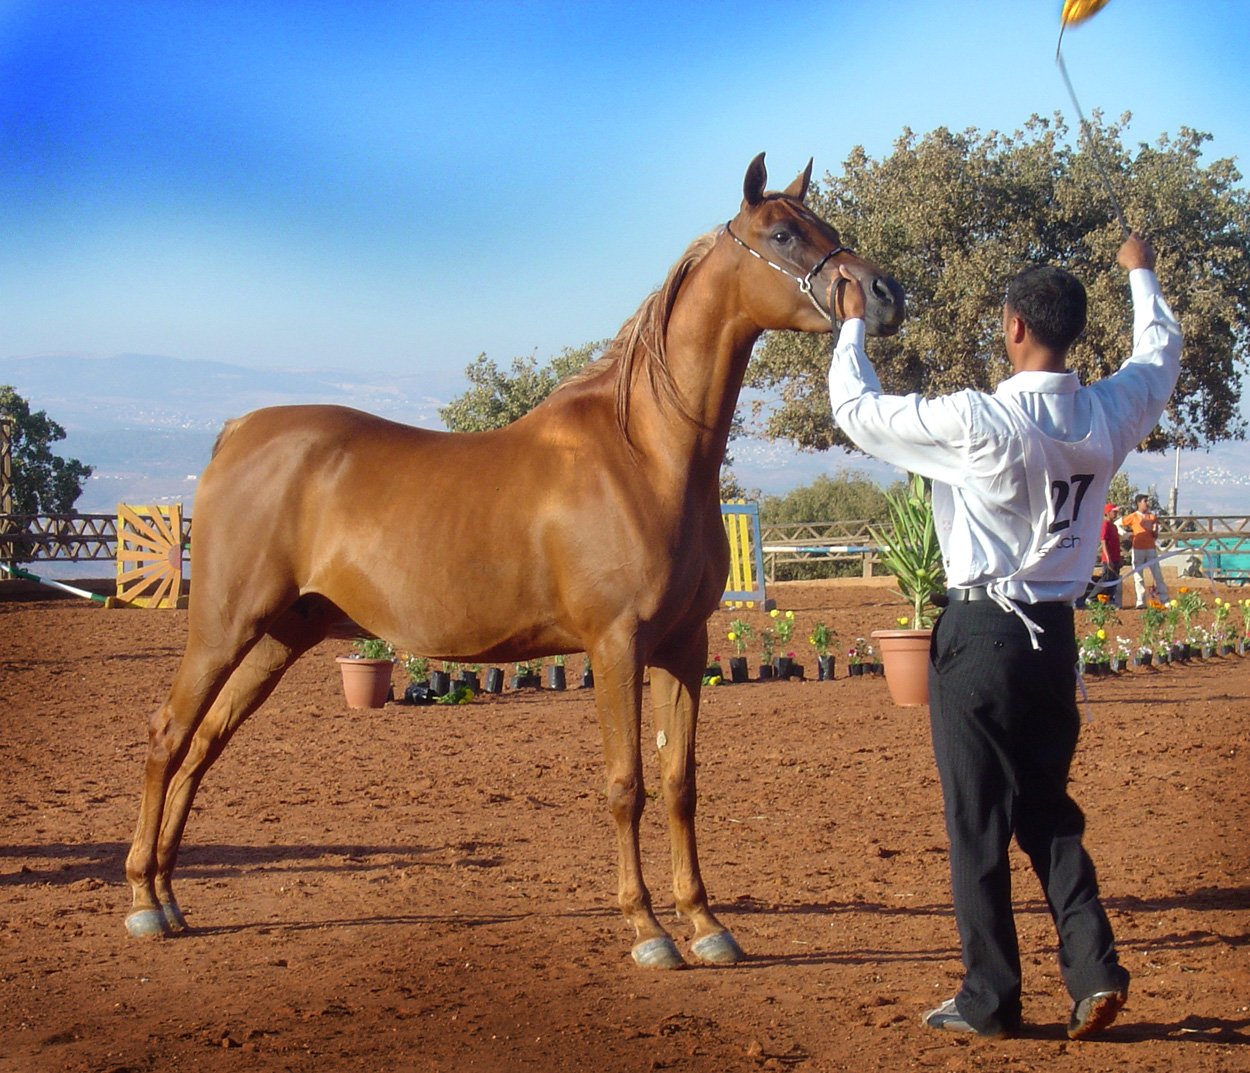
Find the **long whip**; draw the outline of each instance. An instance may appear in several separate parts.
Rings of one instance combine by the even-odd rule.
[[[1079,119],[1081,130],[1088,146],[1097,172],[1114,209],[1115,215],[1126,238],[1131,232],[1121,204],[1112,186],[1099,149],[1074,90],[1061,51],[1063,35],[1067,26],[1089,18],[1104,6],[1109,0],[1065,0],[1061,18],[1061,25],[1056,51],[1056,62]]]

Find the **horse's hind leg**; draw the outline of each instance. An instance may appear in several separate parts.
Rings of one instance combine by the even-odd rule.
[[[700,693],[707,652],[706,627],[683,640],[679,651],[657,654],[651,668],[651,688],[661,768],[662,789],[667,808],[671,843],[674,897],[677,910],[694,924],[695,934],[690,951],[702,961],[718,964],[732,964],[745,956],[731,934],[711,913],[699,866],[694,821],[697,801],[695,744]]]
[[[234,731],[270,694],[288,667],[301,655],[325,636],[325,621],[289,610],[247,651],[200,719],[194,718],[194,710],[178,707],[181,667],[168,700],[155,717],[137,829],[125,869],[132,888],[133,907],[127,918],[127,929],[133,936],[158,935],[184,930],[185,924],[170,885],[181,839],[194,797],[204,774],[221,753]],[[175,713],[188,710],[191,716],[180,720]],[[195,661],[184,659],[184,665],[193,666]]]

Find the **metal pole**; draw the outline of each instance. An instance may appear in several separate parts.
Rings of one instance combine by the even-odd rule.
[[[1179,481],[1179,473],[1181,448],[1178,444],[1175,449],[1174,472],[1174,479],[1170,497],[1169,510],[1169,515],[1176,516],[1178,509]]]

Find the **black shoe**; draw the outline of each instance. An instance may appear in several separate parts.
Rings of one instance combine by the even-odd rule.
[[[1067,1034],[1070,1039],[1083,1039],[1110,1026],[1127,1001],[1127,992],[1122,990],[1098,991],[1077,1002],[1073,1009],[1067,1029]]]
[[[984,1038],[998,1039],[1008,1036],[1007,1031],[993,1032],[980,1032],[967,1022],[957,1008],[955,998],[950,998],[938,1007],[926,1013],[921,1022],[926,1026],[936,1029],[980,1036]]]

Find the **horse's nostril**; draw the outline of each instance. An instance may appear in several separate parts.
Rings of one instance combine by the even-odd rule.
[[[893,303],[893,292],[885,280],[880,277],[874,277],[871,288],[875,297],[886,303]]]

